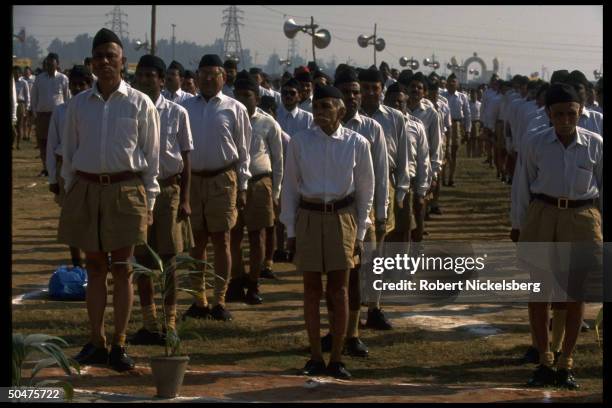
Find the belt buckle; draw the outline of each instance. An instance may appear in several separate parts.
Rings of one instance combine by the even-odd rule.
[[[99,175],[99,180],[102,185],[110,185],[111,183],[110,175],[106,174],[103,174]]]
[[[563,209],[565,210],[569,208],[569,202],[568,198],[560,197],[557,201],[557,206],[559,209]],[[562,204],[563,202],[564,204],[564,205]]]
[[[330,202],[332,203],[324,203],[324,212],[327,213],[332,213],[334,210],[334,202]]]

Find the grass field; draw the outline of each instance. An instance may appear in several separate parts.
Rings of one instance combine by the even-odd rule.
[[[262,289],[263,305],[227,304],[235,319],[228,323],[207,321],[190,323],[203,339],[186,338],[182,347],[191,359],[181,394],[185,396],[234,401],[340,401],[344,402],[491,401],[600,401],[602,392],[602,353],[592,331],[581,334],[575,358],[577,378],[582,386],[581,391],[528,390],[524,385],[534,367],[517,363],[530,341],[526,304],[496,304],[389,306],[384,308],[396,328],[388,332],[361,330],[361,337],[371,350],[368,359],[346,358],[347,367],[355,377],[350,383],[339,381],[322,382],[312,390],[303,386],[307,378],[296,374],[308,359],[307,341],[302,312],[302,281],[292,264],[278,264],[273,267],[280,280],[263,282]],[[13,259],[12,286],[13,298],[46,287],[50,274],[60,264],[70,263],[67,249],[55,241],[59,210],[49,192],[46,178],[36,178],[41,167],[34,145],[24,141],[21,151],[13,150]],[[427,240],[508,241],[509,187],[501,183],[481,160],[461,158],[458,168],[457,187],[443,189],[441,200],[443,214],[426,223]],[[43,296],[12,305],[13,332],[59,335],[69,342],[68,354],[75,354],[88,339],[87,315],[84,302],[59,302],[47,300]],[[87,368],[82,376],[70,379],[84,400],[145,400],[155,394],[147,357],[164,352],[160,347],[130,346],[129,351],[139,367],[132,373],[119,374],[102,367]],[[138,303],[136,299],[128,334],[135,333],[142,321]],[[112,289],[111,285],[106,318],[107,336],[112,336]],[[588,304],[586,319],[591,325],[600,305]],[[179,314],[192,302],[186,294],[179,297]],[[40,377],[56,377],[57,370],[45,369]],[[325,307],[322,303],[323,334],[327,331]],[[101,391],[125,394],[121,396],[88,393]]]

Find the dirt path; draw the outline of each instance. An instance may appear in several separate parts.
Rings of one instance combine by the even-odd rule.
[[[231,323],[197,322],[191,325],[203,339],[185,338],[182,349],[191,359],[179,401],[352,402],[392,402],[601,401],[602,385],[602,357],[592,333],[582,334],[577,349],[577,375],[583,386],[580,392],[525,389],[524,384],[534,367],[517,363],[529,342],[526,307],[522,304],[389,306],[384,309],[396,328],[389,332],[361,331],[360,336],[371,348],[368,359],[347,358],[346,365],[355,377],[350,383],[323,378],[309,384],[307,378],[297,374],[307,359],[307,345],[302,312],[302,284],[300,276],[291,264],[276,264],[274,269],[280,279],[262,284],[264,304],[256,306],[234,303],[228,305],[235,319]],[[73,355],[87,339],[87,317],[84,302],[55,302],[47,299],[44,291],[51,273],[59,264],[68,262],[68,250],[56,242],[58,208],[47,189],[46,179],[34,177],[40,169],[33,146],[24,142],[25,150],[13,151],[13,330],[25,333],[46,333],[61,336],[69,342],[68,354]],[[441,198],[442,215],[426,222],[427,240],[508,241],[509,187],[503,184],[478,159],[462,160],[454,189],[444,188]],[[69,379],[77,390],[77,400],[85,402],[112,401],[149,402],[155,393],[148,365],[148,357],[162,352],[158,347],[132,346],[128,349],[139,367],[132,373],[120,374],[103,367],[87,367],[80,376]],[[136,332],[142,319],[136,300],[128,333]],[[109,295],[106,319],[108,332],[112,333],[112,300]],[[592,323],[600,305],[587,305],[587,321]],[[188,296],[180,296],[179,311],[184,312],[191,302]],[[56,369],[44,369],[40,378],[60,376]],[[327,322],[323,307],[322,321]]]

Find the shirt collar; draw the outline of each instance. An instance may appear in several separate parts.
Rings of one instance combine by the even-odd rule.
[[[331,136],[332,139],[343,140],[344,130],[342,124],[339,125],[335,132],[328,136],[318,125],[314,124],[313,123],[312,127],[318,134],[324,137],[329,137]]]
[[[217,100],[221,101],[222,100],[224,95],[221,90],[218,93],[211,98],[210,98],[208,102],[214,101]],[[204,97],[200,92],[198,95],[198,97],[200,97],[202,101],[206,102],[205,98]]]
[[[576,130],[576,134],[575,143],[584,146],[588,146],[588,141],[586,136],[582,134],[583,129],[577,126]],[[549,133],[545,136],[548,143],[560,142],[556,134],[554,127],[550,127]],[[574,142],[568,146],[569,148]]]
[[[45,74],[48,75],[46,76],[50,78],[54,78],[58,75],[58,71],[56,69],[53,74],[54,75],[49,75],[48,72],[45,71]]]
[[[363,122],[363,119],[361,115],[360,115],[358,111],[356,111],[354,116],[349,119],[346,123],[347,124],[353,121],[353,120],[360,124]]]
[[[291,115],[294,119],[297,115],[299,111],[299,104],[295,106],[293,110],[289,111],[284,105],[281,105],[284,111]]]
[[[125,81],[121,80],[120,84],[117,90],[115,90],[111,96],[115,93],[120,93],[126,96],[128,95],[128,87]],[[95,81],[92,87],[92,95],[98,96],[99,97],[103,99],[101,93],[99,92],[97,84],[99,82]]]
[[[158,98],[155,102],[155,105],[158,110],[161,110],[165,108],[167,104],[167,101],[161,93],[160,94]]]

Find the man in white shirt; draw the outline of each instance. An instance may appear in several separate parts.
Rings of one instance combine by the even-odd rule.
[[[448,104],[451,112],[452,122],[450,145],[450,152],[447,146],[447,159],[449,167],[449,176],[447,186],[454,187],[454,179],[457,162],[457,153],[460,143],[463,144],[467,143],[471,129],[471,114],[468,100],[465,94],[458,91],[459,82],[456,76],[453,72],[448,78],[446,82],[446,90],[441,94],[448,100]]]
[[[16,136],[17,112],[17,97],[14,77],[11,75],[11,91],[10,95],[11,99],[10,98],[11,116],[11,132],[12,132],[11,136],[12,140],[11,141],[11,146],[13,143],[13,141]]]
[[[377,121],[383,128],[387,146],[390,182],[388,186],[389,194],[389,206],[387,212],[387,241],[403,241],[401,234],[402,226],[409,225],[410,220],[397,218],[399,214],[404,208],[404,201],[410,190],[410,165],[415,160],[411,143],[406,131],[406,121],[404,115],[396,109],[381,104],[383,85],[384,80],[381,73],[376,69],[367,69],[360,72],[359,79],[362,95],[362,102],[361,113]],[[365,327],[382,330],[392,330],[392,325],[386,318],[380,306],[380,298],[375,299],[368,299],[368,316]]]
[[[17,121],[16,126],[17,130],[16,145],[16,149],[20,150],[20,139],[25,139],[26,131],[26,121],[27,113],[30,108],[30,94],[28,82],[21,76],[22,72],[21,67],[17,66],[13,66],[13,76],[15,83],[17,108],[16,115]]]
[[[184,79],[185,73],[184,67],[178,61],[172,61],[167,70],[164,83],[165,89],[161,92],[164,98],[170,101],[181,105],[189,98],[193,97],[195,95],[183,91],[181,87]]]
[[[185,70],[185,74],[181,88],[184,92],[194,95],[196,95],[199,91],[197,85],[197,78],[193,71],[189,70]]]
[[[28,65],[24,69],[24,73],[23,77],[28,84],[30,97],[30,102],[26,117],[26,131],[24,139],[29,141],[31,133],[33,121],[33,115],[31,101],[32,88],[35,81],[36,76],[32,74],[32,70]]]
[[[277,120],[283,130],[291,136],[302,130],[308,129],[311,125],[313,121],[313,117],[311,113],[299,108],[300,94],[302,90],[302,83],[293,78],[283,84],[281,90],[282,104],[277,109]]]
[[[226,80],[222,90],[224,94],[230,97],[234,97],[233,87],[234,89],[234,83],[236,79],[237,71],[237,64],[235,60],[231,59],[224,60],[224,69],[226,73]]]
[[[554,356],[550,349],[548,329],[548,306],[550,289],[546,287],[544,299],[529,303],[531,327],[539,354],[540,364],[527,384],[533,386],[547,386],[552,385],[572,389],[579,387],[573,375],[573,353],[579,333],[584,310],[584,288],[586,276],[592,265],[585,265],[601,256],[602,231],[603,143],[601,136],[576,126],[582,107],[582,100],[571,86],[556,83],[546,93],[546,111],[552,123],[552,127],[529,139],[521,152],[517,217],[519,225],[519,240],[525,248],[532,247],[534,242],[546,243],[571,242],[572,256],[580,259],[569,264],[569,275],[563,283],[564,295],[567,311],[565,326],[566,334],[555,372],[553,368]],[[550,269],[542,271],[531,271],[537,281],[539,273],[556,273],[560,269],[568,269],[568,265],[563,264],[557,265],[552,264]],[[553,256],[558,260],[560,254]]]
[[[244,300],[248,305],[261,304],[263,301],[260,295],[258,282],[266,248],[265,230],[274,226],[275,210],[279,205],[280,189],[283,172],[282,130],[276,121],[269,115],[257,107],[260,101],[257,82],[244,70],[238,76],[234,85],[235,98],[247,108],[252,129],[252,135],[249,153],[251,178],[248,185],[246,207],[238,213],[238,220],[231,232],[232,278],[228,287],[227,300],[230,301],[230,294],[237,300]],[[250,253],[249,258],[250,271],[248,276],[243,273],[241,244],[245,225],[248,231]],[[241,274],[241,276],[235,276],[234,271]],[[247,290],[246,294],[242,293],[245,286]]]
[[[374,192],[374,175],[369,145],[364,137],[340,125],[346,111],[341,92],[334,87],[326,86],[315,88],[313,104],[316,125],[293,136],[289,144],[282,190],[283,202],[281,220],[287,228],[288,246],[295,255],[295,265],[304,276],[304,313],[311,351],[311,358],[303,369],[305,375],[317,376],[325,373],[336,378],[351,379],[350,375],[341,360],[348,318],[348,305],[347,288],[349,277],[349,270],[355,266],[354,255],[361,254]],[[334,320],[332,327],[332,347],[330,361],[326,369],[321,350],[319,302],[323,294],[321,273],[327,273],[327,285],[326,289],[333,304]]]
[[[81,364],[103,364],[107,362],[117,371],[131,370],[135,364],[125,351],[126,331],[130,316],[133,299],[131,268],[124,263],[133,255],[134,245],[146,240],[147,226],[152,224],[152,213],[159,190],[157,179],[159,158],[159,114],[148,96],[126,85],[120,76],[126,61],[120,39],[110,30],[103,28],[94,37],[92,49],[93,64],[98,80],[92,89],[82,92],[68,106],[62,138],[63,150],[62,174],[66,187],[66,195],[62,208],[58,236],[60,242],[80,248],[85,252],[88,274],[87,307],[91,331],[90,340],[75,358]],[[104,331],[104,314],[107,296],[108,253],[112,259],[110,269],[113,276],[113,308],[115,332],[108,353]]]
[[[211,317],[216,320],[229,321],[233,317],[225,307],[225,298],[231,266],[230,241],[230,231],[236,223],[237,210],[245,207],[248,181],[251,176],[249,169],[249,149],[252,131],[247,110],[241,103],[221,92],[226,78],[221,59],[215,53],[202,56],[198,70],[200,94],[187,100],[184,105],[188,112],[194,144],[192,155],[192,178],[190,196],[192,227],[196,245],[191,251],[191,257],[202,260],[206,259],[206,246],[210,236],[214,249],[215,257],[214,266],[215,276],[214,290],[215,300],[213,309],[209,308],[205,290],[204,271],[200,274],[192,274],[192,283],[196,292],[195,301],[182,318],[206,318]]]
[[[467,145],[468,157],[480,157],[482,149],[481,148],[481,103],[478,97],[478,93],[482,94],[481,90],[472,88],[469,92],[470,102],[469,101],[472,125],[472,133]]]
[[[265,96],[273,96],[276,102],[278,106],[281,104],[281,97],[280,93],[272,89],[267,89],[262,86],[263,80],[263,71],[259,68],[253,67],[249,69],[249,74],[253,75],[253,76],[259,85],[259,91],[260,97]]]
[[[300,95],[300,101],[299,108],[308,112],[312,114],[312,99],[313,97],[312,92],[313,88],[312,79],[312,75],[307,68],[299,67],[303,69],[297,69],[294,75],[295,79],[300,82],[301,86]]]
[[[53,193],[56,202],[62,207],[66,193],[64,180],[61,175],[62,163],[62,138],[68,102],[64,103],[56,107],[51,117],[47,144],[46,163],[49,174],[49,191]],[[93,81],[93,77],[90,71],[83,66],[77,66],[75,65],[70,72],[69,77],[69,84],[71,93],[73,97],[86,90],[91,88]],[[72,263],[74,267],[85,267],[84,255],[78,247],[71,246],[70,251]]]
[[[165,320],[161,329],[157,320],[154,298],[154,288],[152,280],[149,276],[142,274],[137,278],[138,290],[143,318],[143,325],[130,340],[131,344],[165,345],[164,333],[176,331],[176,300],[177,290],[176,267],[176,255],[193,247],[189,217],[191,213],[190,200],[190,183],[191,169],[190,152],[193,146],[187,111],[180,105],[167,100],[161,93],[167,66],[160,58],[152,55],[144,55],[140,59],[136,68],[134,87],[148,96],[154,102],[160,117],[160,132],[159,173],[158,180],[160,192],[156,199],[153,215],[153,224],[148,228],[147,244],[159,255],[168,275],[164,277],[167,290],[162,294]],[[157,270],[156,263],[145,246],[141,245],[135,249],[137,262]]]
[[[36,136],[41,160],[43,164],[43,169],[38,176],[48,176],[46,165],[46,145],[50,118],[52,113],[56,106],[68,101],[71,97],[69,89],[69,84],[68,77],[57,70],[59,62],[59,57],[54,53],[50,53],[45,60],[45,64],[46,72],[37,76],[32,88],[31,99],[32,111],[35,112],[36,122]]]

